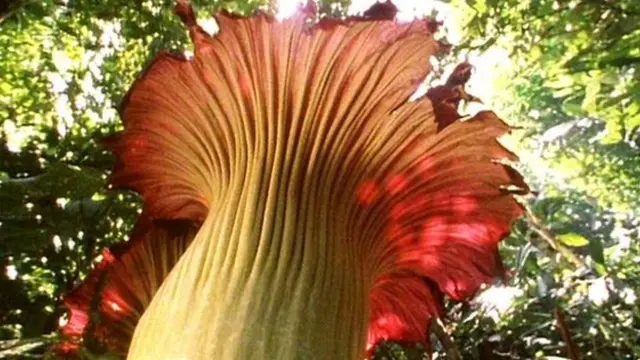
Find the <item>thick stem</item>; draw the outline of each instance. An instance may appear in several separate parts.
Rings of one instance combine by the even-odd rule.
[[[368,292],[371,285],[359,253],[354,250],[352,235],[346,222],[340,219],[340,212],[330,208],[330,196],[318,196],[316,190],[307,191],[304,186],[294,187],[295,179],[286,183],[268,176],[272,181],[262,181],[253,175],[262,171],[249,171],[244,181],[228,191],[219,208],[212,210],[193,242],[155,296],[136,328],[128,358],[136,359],[364,359],[368,313]]]

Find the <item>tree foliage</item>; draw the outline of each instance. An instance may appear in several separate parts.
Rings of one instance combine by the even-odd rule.
[[[463,15],[464,39],[454,50],[471,58],[496,47],[508,51],[513,67],[495,70],[496,76],[504,79],[494,103],[504,118],[521,128],[514,136],[523,161],[521,167],[538,195],[526,200],[531,216],[517,224],[501,250],[513,274],[467,303],[451,303],[442,328],[432,329],[432,348],[441,356],[458,352],[466,359],[524,359],[556,356],[570,358],[575,350],[585,359],[639,359],[640,315],[637,298],[640,281],[639,209],[640,203],[640,7],[635,0],[605,1],[497,0],[454,0],[448,6]],[[126,238],[139,210],[139,200],[132,194],[108,191],[104,186],[114,159],[100,146],[100,139],[118,129],[117,105],[128,87],[153,54],[161,49],[188,50],[185,32],[172,11],[173,1],[75,0],[21,0],[0,8],[0,229],[0,260],[4,274],[0,278],[0,356],[41,357],[65,313],[58,300],[88,272],[103,248]],[[418,359],[429,344],[383,344],[374,357],[381,359]],[[204,21],[215,7],[247,14],[265,1],[194,1]],[[344,8],[324,2],[324,12],[341,12]]]

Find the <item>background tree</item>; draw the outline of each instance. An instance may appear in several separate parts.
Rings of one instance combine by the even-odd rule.
[[[463,38],[454,49],[461,57],[468,56],[481,72],[483,54],[507,53],[509,66],[492,69],[497,96],[482,99],[500,109],[501,116],[521,128],[510,140],[523,160],[521,167],[538,195],[528,200],[531,215],[520,223],[501,250],[514,274],[508,282],[496,284],[469,303],[451,304],[445,324],[433,329],[433,348],[438,354],[452,358],[457,351],[466,359],[523,359],[551,356],[590,359],[640,359],[640,312],[637,299],[640,280],[639,210],[640,206],[640,59],[640,6],[633,0],[607,1],[496,0],[468,1],[455,0],[437,8],[460,21]],[[118,129],[116,106],[140,69],[160,49],[184,50],[187,36],[172,11],[173,1],[69,0],[19,1],[0,7],[0,253],[3,274],[0,278],[0,357],[41,357],[65,313],[58,299],[87,273],[103,248],[126,237],[140,209],[138,199],[130,194],[105,191],[104,186],[113,159],[99,144],[99,139]],[[194,1],[206,26],[207,13],[218,6],[246,14],[265,1],[203,1]],[[419,358],[425,345],[383,344],[376,354],[376,358]],[[324,3],[324,12],[342,12],[348,4]],[[449,69],[443,61],[440,72]]]

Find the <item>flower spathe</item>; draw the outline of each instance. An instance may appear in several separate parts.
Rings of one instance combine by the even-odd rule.
[[[219,11],[215,16],[221,32],[211,37],[198,27],[191,6],[180,0],[176,9],[189,30],[195,46],[193,59],[161,52],[128,92],[120,112],[125,129],[107,142],[118,158],[111,182],[115,187],[138,191],[145,202],[139,241],[110,261],[99,291],[82,291],[83,298],[98,297],[103,318],[90,332],[105,335],[100,341],[110,351],[134,358],[309,358],[360,358],[380,340],[426,341],[429,318],[440,313],[443,294],[461,300],[503,271],[496,246],[522,211],[512,194],[528,191],[521,177],[500,160],[516,158],[495,140],[510,128],[491,112],[482,112],[469,119],[461,119],[455,108],[466,95],[463,88],[470,70],[466,64],[459,67],[449,81],[416,101],[408,100],[431,69],[428,59],[443,48],[432,36],[437,27],[430,19],[403,23],[395,22],[393,5],[380,3],[360,17],[316,20],[312,5],[304,8],[291,18],[280,22],[266,12],[243,18]],[[89,308],[76,306],[67,328],[86,336],[91,320],[82,312]],[[166,221],[193,224],[168,234]],[[140,251],[136,261],[127,260],[133,250]],[[148,272],[154,274],[154,281],[142,281]],[[71,294],[66,303],[75,304],[79,298]]]

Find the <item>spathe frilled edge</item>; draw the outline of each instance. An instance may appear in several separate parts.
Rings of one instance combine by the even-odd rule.
[[[359,15],[353,15],[337,18],[325,16],[321,17],[317,14],[318,9],[315,1],[309,0],[305,5],[299,4],[297,10],[293,15],[294,21],[305,23],[306,34],[310,35],[317,31],[326,31],[339,26],[348,26],[357,22],[394,21],[398,8],[389,0],[377,2]],[[191,39],[196,49],[201,46],[203,40],[212,37],[198,25],[195,12],[189,0],[177,0],[174,10],[189,31]],[[189,60],[182,54],[160,51],[139,75],[130,89],[125,95],[119,105],[119,113],[122,117],[137,84],[143,82],[154,63],[165,57],[170,57],[182,62]],[[275,15],[269,12],[259,9],[249,16],[244,16],[222,9],[214,12],[214,17],[217,21],[245,19],[251,17],[264,19],[269,23],[278,21]],[[443,23],[434,19],[424,19],[419,21],[433,35]],[[437,41],[439,48],[437,54],[441,55],[448,52],[451,46],[443,41]]]
[[[346,16],[338,18],[319,15],[316,1],[308,0],[305,4],[299,3],[293,16],[304,20],[308,22],[306,29],[310,32],[318,30],[326,30],[334,26],[347,26],[353,22],[372,21],[394,21],[399,10],[390,0],[378,1],[360,14]],[[192,38],[196,44],[199,36],[208,35],[198,26],[195,11],[188,0],[176,0],[175,11],[185,26],[190,30]],[[268,22],[278,21],[273,13],[259,9],[250,16],[255,17],[264,17]],[[219,18],[223,17],[233,19],[240,19],[245,17],[223,9],[217,11],[214,17]],[[431,32],[434,34],[442,23],[428,18],[427,23]],[[443,50],[448,50],[449,46],[442,42]]]

